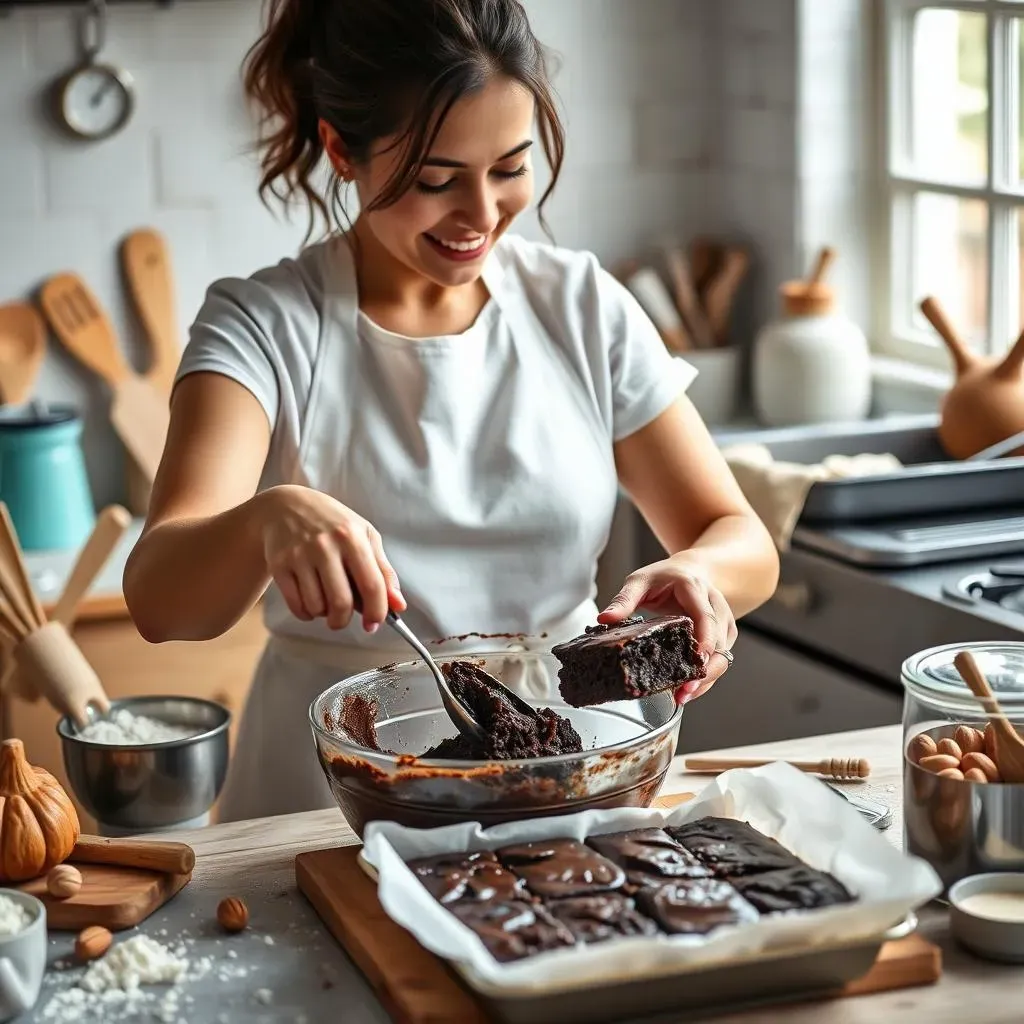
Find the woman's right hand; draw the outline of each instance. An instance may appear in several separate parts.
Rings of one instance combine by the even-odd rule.
[[[325,617],[329,629],[343,629],[350,623],[354,609],[353,583],[361,604],[364,629],[375,632],[390,610],[405,611],[406,605],[397,576],[384,551],[381,537],[373,525],[332,497],[308,487],[287,485],[270,488],[256,498],[262,503],[261,523],[263,547],[267,570],[279,588],[291,612],[303,622]]]

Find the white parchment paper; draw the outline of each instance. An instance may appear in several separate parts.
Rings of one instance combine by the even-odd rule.
[[[588,812],[481,828],[480,824],[468,823],[427,830],[410,829],[390,822],[371,822],[365,833],[363,857],[378,874],[378,894],[386,914],[413,934],[424,947],[451,962],[471,985],[487,994],[534,994],[696,968],[769,951],[832,944],[876,937],[942,891],[941,881],[927,862],[898,851],[851,806],[822,783],[781,761],[761,768],[726,772],[713,781],[695,800],[671,810],[629,808]],[[404,863],[408,859],[461,850],[494,849],[509,843],[562,837],[577,838],[635,828],[682,824],[708,815],[739,818],[777,840],[812,867],[832,873],[857,899],[852,904],[764,917],[755,923],[722,927],[708,936],[632,937],[544,953],[504,965],[494,959],[477,936],[433,899]]]

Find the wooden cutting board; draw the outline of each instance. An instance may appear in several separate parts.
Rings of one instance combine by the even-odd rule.
[[[60,931],[76,931],[91,925],[100,925],[112,931],[119,931],[133,927],[147,918],[180,891],[191,880],[191,873],[175,875],[155,871],[117,866],[79,863],[75,865],[83,876],[83,887],[74,897],[60,901],[47,893],[45,877],[22,884],[18,888],[39,898],[46,905],[48,929]]]
[[[410,933],[388,917],[376,896],[376,886],[359,864],[359,844],[301,854],[296,857],[297,884],[326,925],[366,977],[395,1024],[437,1024],[441,1021],[458,1021],[462,1024],[487,1024],[491,1019],[484,1007],[440,958],[423,948]],[[870,972],[835,995],[842,998],[936,983],[941,973],[941,950],[918,935],[885,944]],[[692,798],[692,794],[682,794],[657,800],[658,806],[671,807]]]

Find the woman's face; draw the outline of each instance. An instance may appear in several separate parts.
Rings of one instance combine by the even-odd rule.
[[[530,153],[535,100],[527,89],[507,78],[493,78],[480,92],[457,101],[446,118],[414,185],[392,205],[361,215],[361,223],[395,260],[434,283],[447,287],[470,283],[478,278],[485,256],[512,221],[533,199],[533,179]],[[356,183],[362,209],[366,209],[393,174],[402,155],[393,138],[379,140],[368,162],[351,168],[350,176]],[[340,140],[328,128],[327,150],[336,168],[344,161]]]

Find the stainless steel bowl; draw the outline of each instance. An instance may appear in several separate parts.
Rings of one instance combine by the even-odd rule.
[[[682,712],[668,692],[638,700],[577,709],[567,706],[558,694],[557,661],[549,653],[503,653],[467,655],[537,708],[549,707],[570,720],[583,739],[584,753],[519,761],[493,762],[424,760],[416,757],[444,738],[455,735],[455,728],[442,708],[436,685],[422,662],[410,662],[366,672],[333,685],[311,703],[309,715],[318,756],[336,800],[352,828],[361,835],[368,820],[393,820],[412,827],[432,827],[464,821],[479,821],[485,825],[600,807],[651,805],[675,753]],[[341,726],[344,700],[357,694],[377,703],[376,729],[380,746],[399,755],[376,753],[360,743]]]
[[[956,725],[951,723],[919,730],[906,738],[904,753],[904,815],[905,845],[908,852],[922,857],[932,865],[947,888],[967,876],[992,872],[1024,871],[1024,784],[976,783],[940,777],[914,763],[906,754],[906,747],[914,736],[923,733],[937,740],[953,736]],[[985,721],[968,721],[964,723],[984,729]]]
[[[128,698],[112,702],[112,710],[123,709],[170,724],[197,728],[196,736],[150,744],[113,745],[97,743],[80,737],[74,724],[65,716],[57,725],[66,770],[72,790],[87,812],[100,823],[130,831],[167,828],[201,817],[210,809],[223,787],[229,759],[228,730],[231,718],[230,711],[217,703],[196,698],[169,696]]]

